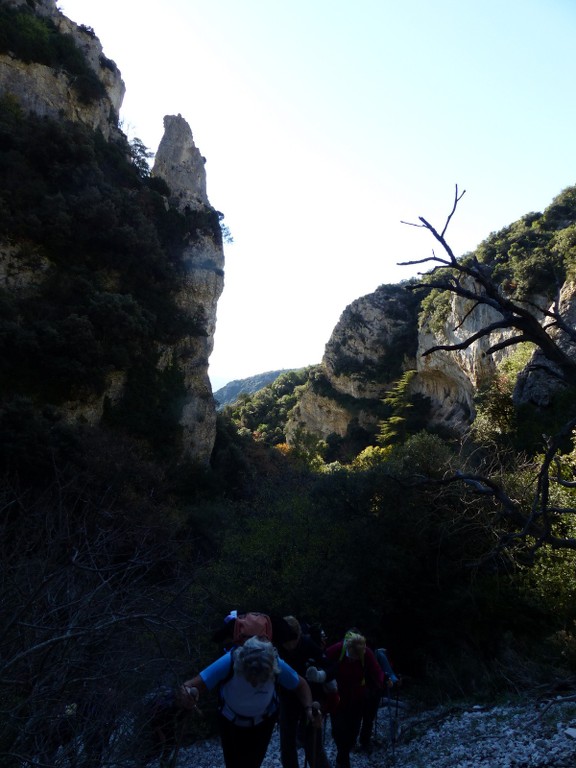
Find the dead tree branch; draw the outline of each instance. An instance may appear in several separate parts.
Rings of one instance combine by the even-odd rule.
[[[560,338],[576,344],[576,330],[561,313],[559,288],[551,307],[543,308],[528,298],[511,298],[494,279],[492,265],[479,262],[475,255],[458,260],[446,239],[448,227],[464,194],[459,192],[456,184],[452,208],[440,232],[423,216],[418,217],[418,223],[402,222],[428,231],[441,246],[445,256],[439,256],[433,251],[430,257],[400,263],[406,266],[429,264],[431,268],[418,283],[408,286],[411,291],[429,291],[434,289],[473,302],[472,309],[467,312],[467,318],[480,304],[489,307],[500,316],[471,332],[461,342],[433,344],[421,354],[427,356],[437,352],[454,352],[466,349],[497,331],[509,331],[510,335],[491,344],[486,351],[487,355],[523,342],[532,342],[546,358],[544,363],[531,362],[530,370],[540,369],[569,386],[576,386],[576,361],[559,342]],[[521,541],[524,547],[529,538],[531,543],[529,550],[534,551],[544,543],[554,548],[576,549],[576,538],[560,534],[555,524],[562,516],[574,514],[573,507],[560,507],[550,501],[551,482],[556,482],[566,488],[575,488],[576,484],[561,477],[558,458],[561,447],[571,436],[576,426],[576,418],[569,418],[556,435],[547,438],[543,457],[535,475],[535,490],[529,508],[510,497],[502,485],[489,477],[458,473],[444,479],[429,481],[442,484],[463,483],[473,494],[492,498],[497,506],[499,520],[506,523],[509,532],[500,534],[498,549],[510,547]],[[557,467],[556,478],[552,474],[553,464]]]

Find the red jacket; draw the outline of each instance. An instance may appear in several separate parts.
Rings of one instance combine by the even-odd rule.
[[[374,653],[370,648],[366,648],[363,661],[350,659],[345,653],[342,657],[343,641],[326,648],[326,654],[331,663],[337,663],[336,679],[341,702],[344,706],[355,703],[360,703],[365,699],[366,689],[383,688],[385,684],[385,675],[377,661]]]

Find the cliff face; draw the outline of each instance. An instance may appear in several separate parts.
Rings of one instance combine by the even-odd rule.
[[[405,370],[414,367],[417,341],[417,315],[418,303],[411,293],[399,286],[383,285],[372,294],[359,298],[345,309],[326,346],[321,366],[322,378],[320,384],[312,382],[302,396],[293,411],[286,429],[288,441],[292,441],[300,428],[325,439],[332,433],[344,438],[352,429],[375,430],[378,420],[378,402]]]
[[[206,465],[214,445],[216,412],[208,375],[208,360],[213,347],[217,302],[223,287],[224,258],[218,212],[208,202],[204,164],[186,121],[180,115],[165,117],[165,132],[157,153],[151,181],[166,181],[164,228],[171,226],[170,211],[178,212],[177,237],[171,232],[170,251],[165,254],[166,264],[155,264],[155,251],[150,260],[152,273],[137,277],[144,304],[139,308],[123,274],[131,260],[138,264],[133,238],[124,225],[146,227],[151,212],[134,208],[138,194],[146,207],[158,205],[146,185],[139,194],[135,180],[117,182],[125,185],[121,200],[131,212],[129,221],[122,222],[118,201],[104,200],[101,193],[80,179],[66,202],[57,189],[45,195],[60,217],[53,227],[60,227],[68,237],[86,211],[87,227],[91,216],[115,229],[114,250],[124,237],[127,252],[118,251],[115,264],[104,250],[101,265],[92,250],[99,233],[86,237],[92,291],[86,307],[75,306],[69,317],[59,320],[58,331],[67,323],[96,334],[106,320],[95,315],[95,302],[111,306],[120,318],[128,319],[127,310],[135,315],[129,321],[143,328],[148,341],[140,355],[154,353],[159,378],[179,377],[181,391],[166,409],[179,412],[180,456]],[[124,84],[115,63],[106,57],[92,29],[74,24],[57,9],[55,0],[0,0],[0,8],[29,13],[49,24],[50,34],[61,35],[87,87],[79,88],[79,76],[64,66],[41,63],[12,49],[0,55],[0,97],[8,104],[17,104],[24,114],[51,119],[63,125],[68,121],[94,132],[94,145],[110,169],[95,169],[95,174],[112,173],[111,179],[118,179],[119,152],[129,164],[129,145],[117,122],[124,94]],[[7,224],[0,236],[0,287],[16,302],[24,302],[44,292],[49,281],[75,279],[85,255],[70,263],[72,278],[65,273],[71,255],[43,242],[41,231],[19,243]],[[52,402],[68,424],[101,424],[107,408],[118,408],[130,395],[130,379],[135,373],[117,362],[123,357],[114,354],[105,359],[104,387],[88,382],[64,402]],[[148,299],[155,302],[155,327],[168,326],[158,307],[175,305],[184,320],[180,325],[172,321],[171,330],[152,335]],[[112,145],[109,152],[98,148],[99,134]],[[97,338],[98,347],[106,343],[103,332]],[[69,176],[62,182],[62,189],[73,183]],[[160,221],[162,210],[154,215]],[[78,200],[85,195],[85,206]]]
[[[559,381],[556,375],[558,371],[555,365],[545,358],[541,350],[536,350],[530,362],[518,377],[513,396],[514,400],[517,404],[530,403],[544,408],[549,405],[553,395],[563,386]],[[559,295],[558,306],[559,311],[565,323],[571,328],[576,328],[576,283],[569,279],[562,287]],[[557,327],[552,327],[549,332],[560,348],[572,359],[576,359],[576,346],[570,338]]]
[[[62,35],[68,35],[82,52],[87,62],[103,85],[104,93],[97,101],[85,102],[73,86],[74,74],[36,62],[22,61],[12,52],[0,55],[0,93],[12,93],[24,109],[56,119],[68,119],[80,122],[95,130],[100,130],[107,139],[114,132],[118,131],[117,124],[119,111],[125,94],[125,86],[118,69],[113,61],[105,57],[101,43],[90,28],[76,25],[58,10],[55,0],[35,0],[34,9],[36,14],[52,22]],[[30,8],[26,0],[5,0],[2,4],[9,8]]]
[[[574,281],[576,266],[576,186],[562,190],[542,213],[531,212],[485,239],[473,253],[464,258],[472,268],[453,275],[461,297],[440,289],[448,283],[443,272],[432,272],[403,292],[422,297],[409,316],[398,311],[407,301],[400,286],[378,291],[353,303],[345,310],[326,347],[320,373],[310,383],[289,427],[292,440],[299,427],[325,439],[333,431],[340,436],[347,435],[359,414],[371,414],[372,424],[377,425],[375,406],[407,369],[416,373],[403,381],[402,394],[414,395],[414,429],[423,424],[457,436],[465,433],[476,417],[475,400],[479,389],[497,373],[508,355],[516,356],[506,371],[515,370],[526,350],[504,345],[512,333],[517,341],[540,337],[522,317],[528,311],[567,359],[576,360],[576,346],[573,340],[576,323],[576,285]],[[528,405],[540,410],[544,419],[552,416],[554,396],[562,384],[553,364],[538,350],[516,378],[513,400],[517,407]],[[480,305],[474,299],[481,287],[473,282],[473,274],[489,278],[493,290],[512,300],[512,306],[495,302]],[[493,331],[461,349],[455,348],[485,328]],[[496,328],[499,322],[506,326],[513,317],[516,329]],[[454,347],[449,351],[426,352],[437,346]],[[440,291],[430,288],[436,283]]]
[[[294,409],[287,427],[287,439],[293,442],[300,428],[324,440],[332,434],[342,437],[349,436],[352,429],[359,427],[370,433],[376,430],[378,419],[376,406],[403,372],[415,369],[417,373],[411,381],[409,391],[427,398],[430,407],[428,421],[429,427],[439,427],[456,435],[463,435],[475,418],[474,397],[479,386],[496,372],[499,362],[510,353],[511,347],[488,355],[485,350],[507,336],[509,332],[496,332],[475,342],[465,349],[454,351],[440,351],[424,356],[425,351],[438,344],[457,344],[501,317],[494,310],[483,305],[479,306],[459,297],[452,296],[449,310],[441,326],[433,325],[431,317],[421,312],[421,308],[410,292],[398,286],[386,286],[352,303],[343,313],[326,347],[321,366],[323,387],[311,382]],[[520,373],[514,399],[518,404],[529,402],[542,406],[547,405],[556,386],[555,380],[543,370]],[[570,326],[576,327],[576,285],[568,281],[561,290],[560,307],[563,317]],[[532,296],[534,312],[547,304],[543,296]],[[564,345],[569,354],[576,357],[576,352],[567,341]],[[543,356],[537,351],[533,361],[543,364]],[[550,369],[552,365],[546,360],[544,365]]]
[[[171,197],[181,212],[196,215],[200,222],[212,222],[212,227],[196,226],[193,240],[185,245],[182,258],[183,268],[183,279],[177,293],[177,302],[186,315],[193,318],[202,326],[202,333],[183,337],[173,348],[167,349],[163,357],[164,365],[174,361],[183,374],[186,392],[180,423],[183,429],[185,453],[192,458],[207,463],[214,445],[216,424],[216,409],[208,373],[208,360],[213,349],[217,303],[223,289],[224,257],[217,213],[209,204],[206,190],[205,161],[194,143],[191,130],[182,115],[164,117],[165,131],[157,152],[152,174],[165,180],[171,191]]]

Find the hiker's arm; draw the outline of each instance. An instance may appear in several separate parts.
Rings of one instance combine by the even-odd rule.
[[[386,679],[384,671],[378,662],[374,653],[367,647],[365,654],[365,662],[367,675],[367,679],[373,681],[377,688],[384,689],[386,683]]]
[[[387,656],[385,649],[379,648],[376,653],[376,659],[380,666],[383,670],[386,677],[386,685],[392,688],[394,684],[399,683],[399,678],[394,672]]]
[[[294,691],[299,700],[306,712],[307,722],[314,723],[320,713],[320,705],[316,702],[313,701],[311,690],[306,679],[299,675],[299,681]]]
[[[196,706],[200,695],[206,693],[207,687],[200,675],[196,675],[196,676],[184,682],[181,687],[181,691],[183,704],[186,708],[194,709]]]
[[[196,702],[200,696],[213,689],[224,679],[231,669],[231,658],[230,653],[226,653],[203,669],[194,677],[184,682],[181,687],[181,691],[188,708],[194,708]]]

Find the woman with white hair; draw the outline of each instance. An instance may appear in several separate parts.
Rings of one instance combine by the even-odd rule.
[[[184,700],[189,708],[195,707],[201,694],[218,688],[220,700],[219,715],[219,730],[226,768],[260,768],[265,756],[277,717],[278,709],[277,685],[292,691],[297,695],[311,723],[315,721],[316,713],[309,685],[304,678],[278,657],[277,651],[269,641],[252,636],[241,646],[225,654],[183,685],[182,690]]]

